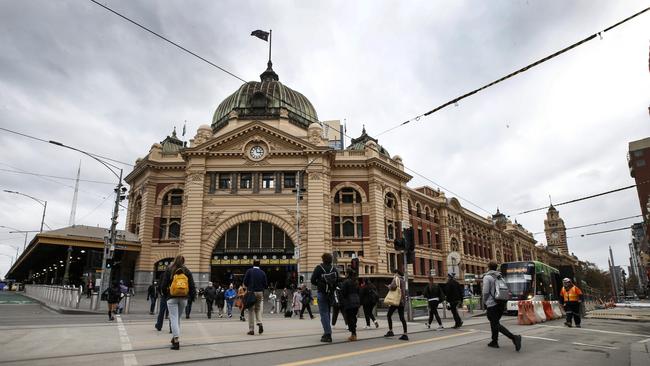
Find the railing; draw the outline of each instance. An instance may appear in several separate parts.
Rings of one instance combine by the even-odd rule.
[[[69,286],[41,285],[29,285],[25,284],[25,294],[31,297],[47,303],[53,303],[65,307],[78,309],[81,298],[81,294],[82,290],[81,287]]]

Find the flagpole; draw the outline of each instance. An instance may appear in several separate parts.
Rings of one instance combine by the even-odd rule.
[[[269,62],[271,62],[271,54],[272,38],[272,30],[270,30],[269,33]]]

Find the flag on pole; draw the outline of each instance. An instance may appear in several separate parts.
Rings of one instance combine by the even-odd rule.
[[[256,30],[251,33],[251,36],[254,36],[268,42],[269,34],[269,32],[264,31],[260,30]]]

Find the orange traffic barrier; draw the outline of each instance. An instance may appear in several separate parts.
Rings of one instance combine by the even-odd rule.
[[[529,325],[534,324],[534,322],[530,320],[526,313],[526,307],[527,301],[518,301],[518,324],[521,325]]]
[[[526,316],[532,324],[535,324],[539,322],[535,314],[535,311],[534,306],[532,301],[525,301],[525,312]]]
[[[542,301],[542,304],[543,308],[546,318],[547,321],[555,319],[551,304],[549,301]]]

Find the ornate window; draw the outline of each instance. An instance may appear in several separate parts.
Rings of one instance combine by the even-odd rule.
[[[183,195],[183,190],[181,189],[174,189],[170,191],[163,197],[162,204],[164,206],[171,206],[182,205]]]
[[[454,251],[458,252],[459,250],[459,246],[458,242],[456,238],[452,238],[451,241],[451,250]]]
[[[250,173],[241,173],[240,178],[240,188],[243,189],[251,189],[252,187],[252,174]]]
[[[427,207],[425,207],[425,218],[428,222],[429,221],[431,220],[430,213],[430,209]]]
[[[284,188],[295,188],[296,184],[296,173],[292,172],[285,172],[284,175]]]
[[[219,174],[218,183],[218,189],[223,190],[227,189],[231,189],[231,174],[229,173],[221,173]]]
[[[273,173],[263,173],[262,176],[262,188],[265,189],[271,189],[275,188],[275,174]]]
[[[419,218],[421,218],[421,207],[419,203],[416,203],[416,216]]]
[[[353,188],[349,187],[346,187],[341,189],[335,194],[334,198],[334,202],[337,203],[349,204],[354,203],[361,203],[362,201],[361,194]]]
[[[340,237],[347,238],[361,238],[363,235],[363,220],[362,216],[338,216],[334,218],[333,233],[333,237],[340,238]]]
[[[160,218],[159,235],[160,240],[169,240],[178,239],[180,236],[180,228],[181,228],[180,224],[181,218]]]
[[[271,250],[275,249],[277,250],[284,249],[284,252],[292,251],[294,246],[290,237],[280,228],[270,223],[262,221],[248,221],[237,225],[229,229],[219,240],[215,248],[215,252],[226,252],[230,251],[239,252],[249,252],[253,253],[260,252],[264,253],[264,249]]]
[[[387,238],[390,240],[394,240],[395,238],[395,229],[394,222],[390,220],[388,220],[387,223],[386,232],[387,230]]]
[[[396,199],[394,195],[390,192],[388,192],[385,197],[385,205],[387,208],[394,209],[396,208]]]
[[[439,223],[439,216],[438,211],[434,209],[433,212],[433,222],[437,224]]]
[[[172,240],[180,238],[181,226],[181,220],[183,197],[183,189],[172,189],[163,196],[158,228],[158,239],[163,240]]]

